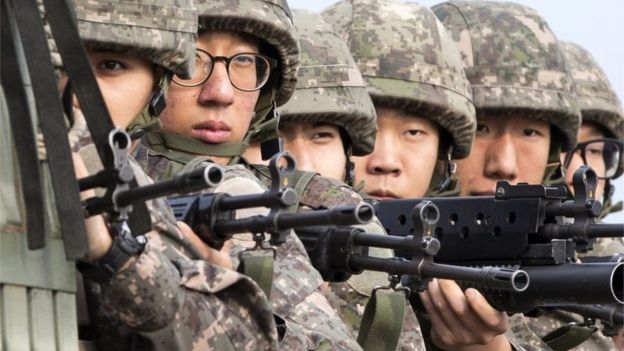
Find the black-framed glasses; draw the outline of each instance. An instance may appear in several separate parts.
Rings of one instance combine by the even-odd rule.
[[[176,75],[172,78],[176,84],[187,87],[192,87],[200,85],[207,81],[215,67],[216,62],[221,61],[224,63],[231,83],[237,89],[248,92],[259,90],[267,83],[272,69],[277,66],[277,60],[260,54],[250,53],[240,53],[230,57],[220,56],[213,56],[207,52],[201,49],[196,49],[196,61],[193,76],[189,79],[182,79]]]
[[[599,173],[604,169],[604,174],[598,174],[599,178],[604,179],[609,179],[616,174],[624,146],[624,142],[620,140],[609,138],[604,138],[600,139],[594,139],[577,144],[574,150],[567,153],[564,162],[564,167],[568,168],[575,153],[579,153],[584,164],[589,166]]]

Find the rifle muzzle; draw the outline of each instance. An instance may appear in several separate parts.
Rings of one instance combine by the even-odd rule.
[[[502,311],[515,312],[524,312],[537,307],[554,307],[566,305],[585,304],[624,304],[624,263],[571,263],[566,264],[547,266],[527,266],[521,267],[530,275],[531,283],[525,291],[521,292],[495,291],[482,290],[492,305]]]

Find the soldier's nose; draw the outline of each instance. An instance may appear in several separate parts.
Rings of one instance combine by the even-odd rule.
[[[488,146],[485,160],[484,171],[484,175],[490,179],[514,181],[518,175],[517,150],[510,135],[505,134],[493,140]]]

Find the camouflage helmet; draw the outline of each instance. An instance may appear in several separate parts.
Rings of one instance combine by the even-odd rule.
[[[189,77],[194,63],[197,22],[197,12],[194,8],[191,0],[143,0],[139,2],[133,1],[109,0],[74,0],[76,14],[80,35],[87,46],[106,50],[125,51],[145,58],[183,77]]]
[[[606,75],[594,58],[588,51],[578,45],[571,43],[561,42],[561,47],[568,64],[576,90],[577,99],[582,115],[583,122],[592,122],[597,124],[606,132],[608,137],[615,138],[620,140],[624,139],[624,114],[621,103],[610,83]],[[624,172],[624,167],[622,159],[620,159],[620,164],[616,173],[615,177],[619,177]]]
[[[463,71],[463,66],[455,45],[430,9],[413,3],[404,3],[393,0],[343,0],[327,9],[322,14],[327,22],[333,25],[335,30],[346,40],[367,84],[369,92],[376,106],[397,108],[409,113],[428,118],[434,121],[452,137],[452,158],[464,158],[469,154],[475,130],[475,112],[471,100],[471,89]],[[441,159],[447,155],[440,154]]]
[[[283,105],[292,96],[297,79],[296,72],[299,59],[299,51],[294,32],[294,27],[290,10],[286,0],[240,0],[233,2],[226,0],[196,0],[195,5],[199,12],[199,30],[216,30],[240,32],[248,34],[261,39],[273,47],[278,55],[280,75],[277,84],[274,100],[277,106]]]
[[[544,20],[535,10],[522,5],[506,2],[451,1],[435,5],[432,9],[445,26],[457,43],[465,66],[466,74],[472,86],[474,103],[479,115],[484,112],[501,110],[523,112],[529,117],[548,122],[559,131],[564,140],[560,143],[564,152],[574,147],[580,122],[580,113],[576,104],[571,79],[557,39]]]
[[[280,109],[281,121],[314,122],[320,121],[338,125],[346,131],[350,138],[353,156],[363,156],[373,151],[377,127],[375,110],[363,79],[345,43],[319,15],[307,10],[292,10],[301,51],[301,65],[298,70],[298,80],[294,94],[290,101]]]

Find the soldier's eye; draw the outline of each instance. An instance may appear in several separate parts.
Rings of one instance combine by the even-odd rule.
[[[127,67],[121,62],[117,60],[104,60],[100,62],[99,62],[96,67],[97,71],[107,74],[114,74],[119,72],[125,68]]]
[[[522,133],[523,133],[524,136],[529,137],[534,137],[543,135],[537,130],[532,128],[525,128]]]
[[[490,131],[489,127],[485,124],[477,123],[476,130],[477,133],[488,133]]]
[[[311,135],[311,140],[318,143],[325,143],[331,141],[335,136],[333,133],[329,132],[316,132]]]
[[[423,130],[417,129],[410,129],[408,130],[404,131],[405,135],[414,137],[418,136],[422,136],[422,135],[426,134]]]
[[[245,54],[239,54],[232,59],[232,64],[239,66],[248,66],[252,65],[255,61],[255,57],[251,55]]]

